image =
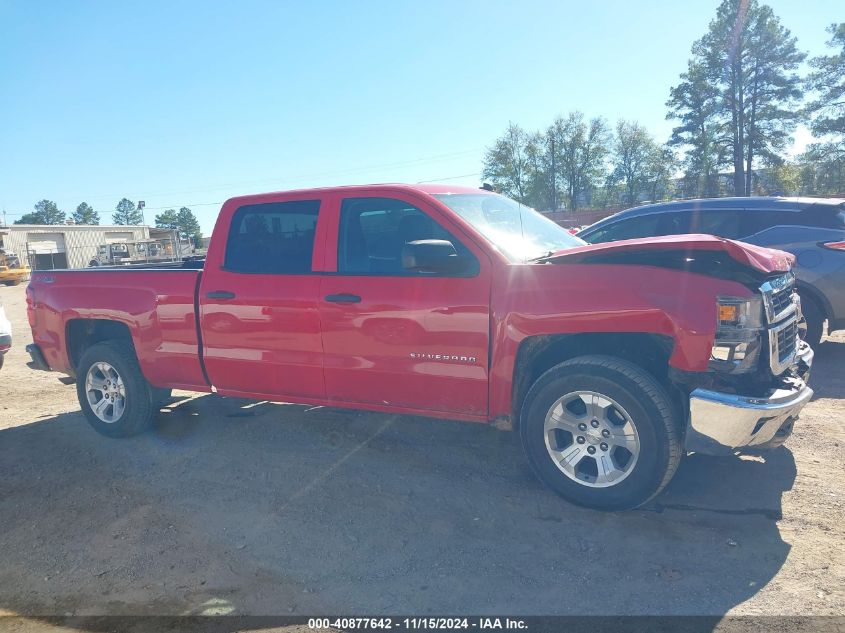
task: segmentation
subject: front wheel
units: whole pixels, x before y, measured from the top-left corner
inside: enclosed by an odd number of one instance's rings
[[[543,374],[530,389],[524,404],[520,421],[521,439],[530,464],[540,480],[562,497],[576,504],[604,510],[622,510],[638,507],[657,495],[672,478],[682,456],[680,439],[670,399],[661,385],[649,374],[632,363],[608,356],[583,356],[562,363]]]
[[[83,413],[96,431],[108,437],[126,437],[143,432],[151,425],[153,417],[153,401],[151,389],[140,369],[133,349],[129,344],[116,341],[108,341],[94,345],[83,354],[77,369],[77,395]]]

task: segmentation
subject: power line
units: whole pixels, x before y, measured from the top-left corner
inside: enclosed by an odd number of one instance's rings
[[[195,207],[212,206],[221,206],[226,201],[214,201],[216,202],[194,203],[174,203],[155,207],[145,206],[144,210],[152,210],[150,211],[160,210],[177,209],[183,207],[191,208]],[[417,184],[423,184],[441,182],[477,176],[479,176],[480,172],[470,173],[421,181],[417,181]],[[15,213],[7,212],[6,215],[15,216],[22,216],[26,214],[22,213]],[[90,197],[88,199],[94,199]]]
[[[216,201],[218,202],[196,203],[185,203],[171,204],[158,207],[145,207],[145,210],[161,210],[174,209],[180,207],[188,207],[188,208],[204,206],[215,206],[222,205],[224,201]],[[422,184],[453,180],[481,175],[479,171],[472,173],[420,181],[415,184]]]
[[[145,210],[166,210],[173,209],[175,210],[182,207],[193,208],[191,207],[210,206],[217,206],[222,205],[224,201],[218,201],[220,202],[196,203],[184,203],[172,204],[159,207],[145,207]]]
[[[289,176],[283,178],[271,177],[255,180],[224,183],[219,183],[212,186],[187,189],[178,189],[155,191],[151,192],[147,191],[143,192],[143,196],[152,197],[173,194],[193,193],[208,191],[218,191],[242,186],[272,183],[281,185],[287,183],[354,174],[375,170],[385,170],[400,167],[429,163],[479,153],[482,149],[470,149],[461,151],[371,165],[355,167],[341,170],[334,170]],[[94,200],[106,198],[123,197],[123,194],[100,194],[77,196],[90,200]]]
[[[216,201],[218,202],[198,203],[183,203],[173,204],[157,207],[145,207],[146,210],[162,210],[173,209],[179,207],[190,207],[209,206],[222,205],[224,201]],[[472,173],[446,177],[429,180],[419,181],[415,184],[422,184],[453,180],[481,175],[479,171]]]
[[[481,172],[477,172],[473,173],[454,176],[440,178],[429,180],[417,181],[417,184],[435,183],[438,182],[453,180],[481,175]]]

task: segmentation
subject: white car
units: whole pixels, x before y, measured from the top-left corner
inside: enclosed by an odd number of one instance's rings
[[[0,300],[0,368],[2,368],[5,354],[11,346],[12,342],[12,330],[10,321],[6,318],[2,303]]]

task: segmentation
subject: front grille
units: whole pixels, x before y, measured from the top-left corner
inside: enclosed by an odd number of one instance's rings
[[[797,350],[798,327],[797,322],[800,313],[799,300],[794,291],[795,280],[793,273],[787,273],[767,280],[761,287],[768,328],[769,344],[769,362],[772,373],[777,376],[787,370],[794,362]]]
[[[770,324],[777,323],[795,311],[794,290],[794,276],[791,272],[768,280],[761,286],[767,319]]]
[[[797,351],[798,338],[797,313],[793,312],[791,318],[775,326],[769,328],[768,332],[769,342],[769,363],[773,375],[779,376],[794,363]]]
[[[777,337],[777,347],[778,361],[781,363],[791,360],[797,345],[798,327],[796,321],[792,321],[783,329],[778,332]]]
[[[790,307],[792,302],[792,292],[790,288],[788,291],[782,291],[772,295],[772,308],[775,315],[782,313]]]

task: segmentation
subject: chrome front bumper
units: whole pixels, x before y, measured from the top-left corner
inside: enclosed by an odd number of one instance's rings
[[[685,441],[685,450],[714,455],[728,454],[739,448],[759,446],[771,442],[782,427],[789,432],[792,424],[813,395],[813,391],[802,378],[786,379],[784,386],[774,390],[765,397],[750,397],[696,388],[690,395],[690,412]],[[798,357],[800,365],[807,368],[803,373],[804,379],[808,376],[814,353],[806,344],[802,344]]]

